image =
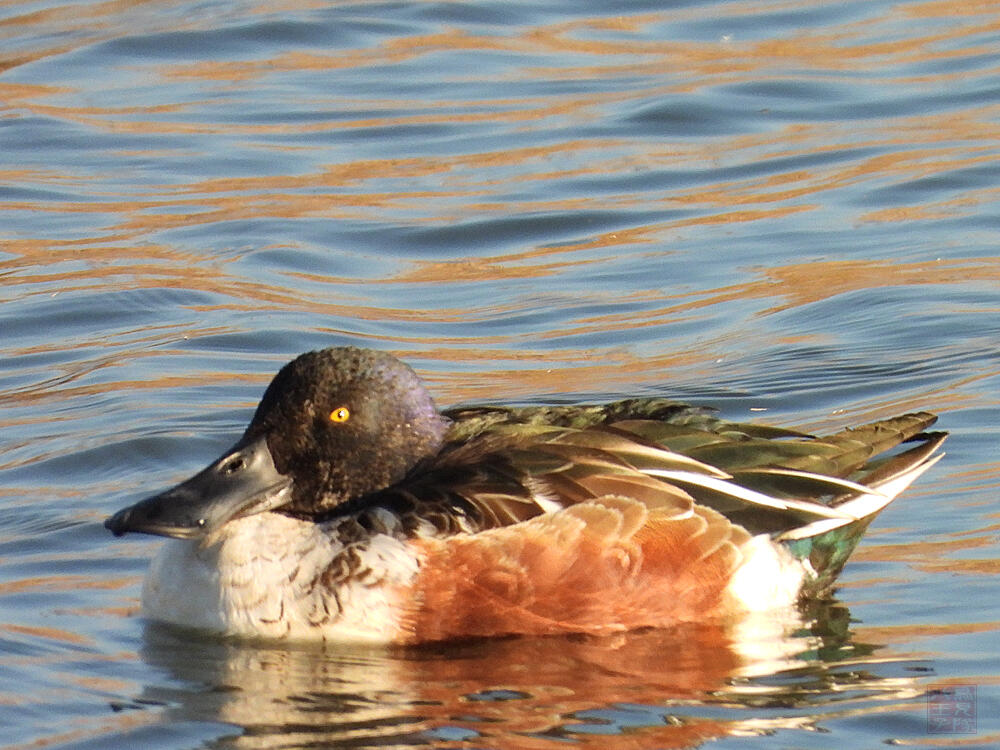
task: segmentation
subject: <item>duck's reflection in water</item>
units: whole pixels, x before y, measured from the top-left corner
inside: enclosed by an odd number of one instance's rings
[[[428,745],[525,749],[561,746],[569,738],[577,747],[690,747],[715,737],[811,726],[819,719],[885,710],[920,693],[915,676],[908,676],[906,662],[875,657],[876,647],[851,642],[846,608],[835,602],[811,603],[807,610],[777,614],[736,625],[689,625],[668,630],[645,630],[608,637],[517,638],[446,644],[405,650],[351,645],[248,644],[203,639],[186,632],[150,625],[146,631],[141,657],[173,678],[173,687],[147,686],[142,704],[163,705],[170,721],[221,722],[232,729],[220,731],[217,746],[242,748],[369,747]]]

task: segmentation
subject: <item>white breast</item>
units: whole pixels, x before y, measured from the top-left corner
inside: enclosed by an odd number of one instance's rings
[[[229,523],[203,540],[168,540],[152,563],[143,588],[143,613],[151,619],[223,634],[309,640],[349,640],[390,641],[397,631],[400,589],[411,584],[418,570],[418,561],[402,541],[377,533],[363,544],[343,545],[331,525],[309,523],[273,513],[261,513]]]

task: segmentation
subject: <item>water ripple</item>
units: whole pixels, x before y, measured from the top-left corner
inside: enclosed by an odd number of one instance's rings
[[[0,719],[11,747],[140,745],[238,747],[309,743],[633,747],[782,741],[809,747],[929,742],[921,695],[934,683],[979,685],[980,746],[996,742],[997,520],[998,333],[997,37],[1000,17],[989,2],[920,0],[835,3],[764,0],[628,5],[535,3],[82,2],[12,0],[0,9],[0,503],[0,649],[9,680],[0,691]],[[946,460],[879,519],[841,580],[852,613],[834,602],[769,655],[739,653],[708,632],[635,634],[612,641],[479,644],[421,654],[314,651],[219,643],[147,631],[134,615],[140,580],[155,540],[109,540],[100,523],[107,513],[195,470],[237,438],[270,375],[291,355],[331,344],[376,345],[411,361],[441,403],[573,401],[657,393],[720,406],[727,416],[825,429],[914,409],[935,409],[951,433]]]

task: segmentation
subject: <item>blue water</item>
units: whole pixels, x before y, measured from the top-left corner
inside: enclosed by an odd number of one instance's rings
[[[189,2],[59,4],[42,0],[0,6],[0,741],[10,748],[406,746],[509,748],[759,747],[992,746],[1000,744],[1000,617],[997,428],[1000,421],[999,13],[989,4],[933,1],[601,3]],[[836,600],[813,612],[813,625],[764,658],[719,651],[701,631],[637,633],[610,640],[523,639],[412,652],[221,643],[148,627],[137,614],[138,588],[156,539],[110,537],[100,523],[110,512],[192,473],[238,436],[271,374],[299,351],[347,342],[393,351],[419,370],[440,403],[568,401],[658,393],[716,406],[730,419],[762,419],[821,431],[918,408],[936,411],[951,436],[943,461],[881,516],[843,574]],[[956,683],[977,688],[973,733],[931,733],[929,690]]]

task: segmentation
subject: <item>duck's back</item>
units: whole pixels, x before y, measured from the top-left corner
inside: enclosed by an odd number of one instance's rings
[[[444,412],[455,422],[443,453],[372,504],[404,522],[419,560],[419,572],[404,596],[403,639],[418,641],[509,633],[606,632],[729,616],[735,612],[791,605],[802,592],[816,593],[830,585],[875,514],[938,458],[933,452],[945,436],[922,432],[936,420],[930,413],[910,414],[843,431],[821,439],[788,429],[720,421],[708,411],[659,399],[634,399],[607,405],[578,407],[462,408]],[[907,440],[914,446],[890,458],[872,459]]]

